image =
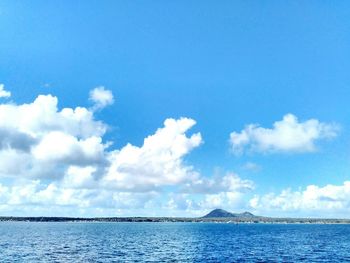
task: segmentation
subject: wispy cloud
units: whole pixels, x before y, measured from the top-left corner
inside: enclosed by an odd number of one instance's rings
[[[0,98],[7,98],[11,97],[11,93],[10,91],[6,91],[4,85],[5,84],[0,84]]]
[[[105,108],[105,107],[113,104],[114,102],[114,98],[113,93],[109,90],[106,89],[102,86],[98,87],[97,87],[90,91],[90,95],[89,99],[94,103],[93,110],[99,110]]]

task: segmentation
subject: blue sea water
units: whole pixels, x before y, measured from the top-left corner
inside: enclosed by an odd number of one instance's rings
[[[163,262],[324,262],[341,262],[350,261],[350,225],[298,225],[288,224],[284,225],[274,224],[237,224],[193,223],[58,223],[0,222],[0,262]]]

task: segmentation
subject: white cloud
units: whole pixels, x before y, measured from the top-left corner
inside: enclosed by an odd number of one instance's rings
[[[106,125],[99,121],[94,120],[93,112],[83,107],[71,108],[65,108],[59,111],[57,105],[58,101],[57,98],[50,95],[39,95],[33,103],[20,105],[10,104],[0,104],[0,149],[0,177],[43,177],[60,178],[64,175],[64,171],[71,165],[88,165],[105,162],[105,148],[108,146],[102,142],[102,137],[106,131]]]
[[[235,191],[231,192],[222,192],[218,194],[206,194],[204,200],[200,201],[199,206],[200,206],[202,210],[206,210],[206,211],[221,207],[231,211],[238,211],[246,210],[245,207],[245,203],[243,198],[244,196],[242,192],[238,192]]]
[[[190,192],[186,193],[176,192],[165,193],[161,191],[136,192],[118,191],[112,188],[102,187],[93,175],[97,170],[93,167],[89,166],[85,167],[71,166],[62,181],[54,181],[48,184],[38,180],[22,180],[11,186],[0,184],[0,212],[12,214],[17,213],[21,216],[20,210],[24,211],[30,206],[31,208],[30,213],[47,213],[44,215],[56,215],[64,210],[66,215],[70,215],[77,216],[78,211],[88,216],[93,216],[100,215],[105,216],[109,215],[116,216],[118,210],[124,216],[134,210],[134,214],[140,215],[140,211],[145,215],[194,216],[202,216],[210,209],[221,207],[234,211],[238,209],[241,211],[245,210],[244,193],[251,190],[252,183],[248,182],[233,187],[232,183],[222,189],[212,184],[216,192],[210,190],[209,193],[201,192],[203,193]],[[244,181],[237,177],[235,181],[239,182]],[[52,212],[52,208],[57,209]]]
[[[116,209],[125,208],[130,208],[128,209],[144,207],[145,203],[156,196],[156,193],[121,193],[99,189],[88,189],[84,188],[80,189],[75,188],[65,187],[56,183],[51,183],[47,185],[42,183],[38,180],[34,180],[32,181],[26,181],[14,186],[10,186],[0,185],[0,203],[15,207],[24,207],[29,205],[33,207],[45,207],[50,206],[59,207],[66,206],[78,208],[95,208],[97,207],[105,209],[112,208]]]
[[[157,130],[155,134],[145,138],[143,145],[139,147],[128,144],[120,150],[111,152],[108,159],[111,164],[103,181],[106,187],[112,187],[133,191],[137,189],[144,191],[166,185],[173,185],[192,180],[198,177],[198,173],[190,166],[186,166],[183,162],[183,157],[189,153],[193,148],[197,147],[203,142],[199,132],[188,137],[184,133],[195,124],[194,120],[186,118],[182,118],[178,120],[168,119],[164,122],[164,127]]]
[[[97,172],[97,168],[93,166],[83,166],[85,167],[71,165],[67,170],[62,183],[64,187],[69,188],[76,188],[78,189],[83,188],[88,189],[92,189],[96,188],[97,184],[96,178],[93,174]]]
[[[83,107],[59,109],[57,98],[51,95],[39,95],[33,102],[24,104],[0,104],[0,213],[23,215],[23,210],[30,214],[58,215],[59,211],[68,215],[75,212],[89,216],[122,213],[126,215],[132,211],[144,211],[145,215],[157,215],[155,211],[163,208],[171,214],[171,205],[176,206],[178,211],[191,208],[198,212],[218,204],[234,206],[240,203],[245,192],[253,190],[254,185],[252,181],[242,179],[232,173],[205,178],[192,166],[186,162],[186,157],[193,150],[201,145],[203,141],[200,133],[187,134],[196,122],[191,118],[166,119],[163,126],[146,138],[141,146],[136,146],[129,143],[119,149],[109,149],[111,142],[103,142],[108,125],[95,119],[94,110]],[[112,100],[95,98],[96,105],[108,105]]]
[[[97,162],[102,162],[104,158],[104,150],[106,146],[102,144],[102,139],[99,137],[95,137],[93,136],[86,139],[80,139],[80,140],[73,136],[62,132],[54,131],[56,132],[50,132],[41,138],[41,140],[38,144],[34,146],[32,150],[32,154],[34,158],[41,161],[62,162],[72,164],[93,164]]]
[[[197,215],[204,215],[211,209],[222,207],[229,210],[236,211],[241,211],[246,209],[246,205],[244,197],[246,193],[250,193],[255,187],[254,183],[250,180],[241,179],[238,175],[229,172],[222,176],[218,174],[208,178],[200,177],[185,184],[185,185],[182,189],[181,193],[172,194],[168,200],[167,207],[174,210],[184,210],[188,212],[191,212]]]
[[[232,150],[235,154],[242,154],[245,150],[259,152],[312,152],[316,150],[315,142],[321,139],[327,139],[335,137],[337,135],[338,127],[334,124],[323,123],[315,119],[311,119],[304,122],[299,122],[296,116],[288,114],[283,117],[283,119],[274,123],[272,129],[260,127],[255,124],[250,124],[246,126],[246,128],[239,133],[233,131],[230,135],[230,142]]]
[[[226,175],[222,176],[215,175],[215,176],[207,178],[203,177],[197,179],[190,182],[186,184],[184,190],[185,192],[196,193],[215,194],[223,192],[244,192],[249,191],[254,189],[254,183],[250,180],[246,180],[242,179],[237,175],[233,173],[227,173]]]
[[[4,85],[2,84],[0,84],[0,98],[9,98],[11,96],[11,92],[7,91],[4,89]]]
[[[35,138],[40,137],[52,131],[61,131],[79,138],[87,138],[93,136],[101,136],[105,134],[106,130],[106,125],[99,121],[94,120],[93,112],[83,107],[69,108],[63,108],[62,110],[58,110],[58,99],[51,95],[39,95],[33,103],[19,105],[11,104],[0,104],[0,128],[7,129],[27,134]]]
[[[95,176],[100,177],[99,184],[122,191],[145,191],[165,185],[171,185],[190,180],[198,175],[191,166],[184,165],[183,157],[203,142],[199,132],[187,138],[185,133],[195,124],[194,120],[186,118],[176,119],[167,119],[164,123],[164,127],[157,130],[155,134],[148,137],[144,140],[143,146],[139,147],[129,144],[119,150],[108,151],[109,143],[104,144],[102,138],[106,131],[106,125],[99,121],[94,120],[93,112],[83,107],[77,107],[76,109],[66,108],[58,111],[57,98],[50,95],[40,95],[33,103],[20,105],[0,104],[0,136],[0,157],[0,176],[42,178],[61,179],[71,170],[71,166],[90,166],[96,169]],[[20,166],[16,163],[21,160],[25,160]],[[9,159],[17,160],[9,163]]]
[[[167,202],[164,207],[165,209],[169,209],[175,211],[175,210],[190,211],[197,210],[198,208],[198,206],[196,202],[194,202],[188,194],[171,194],[168,201]]]
[[[312,185],[307,186],[304,190],[293,191],[290,189],[285,189],[279,194],[271,193],[261,196],[256,195],[255,197],[250,200],[251,207],[265,214],[269,212],[276,213],[280,215],[284,213],[289,214],[312,216],[342,216],[347,217],[350,210],[350,181],[346,181],[341,185],[334,185],[330,184],[323,187]]]
[[[244,192],[234,191],[232,192],[225,192],[213,193],[196,195],[190,194],[172,194],[164,207],[165,209],[169,209],[173,211],[182,211],[179,215],[183,215],[185,211],[190,214],[202,216],[206,214],[210,210],[218,208],[223,208],[232,211],[244,211],[248,209],[245,198]]]
[[[93,110],[96,110],[104,108],[114,103],[114,98],[112,93],[110,90],[106,90],[105,88],[101,86],[102,87],[97,87],[94,89],[90,91],[90,100],[95,103],[94,104]]]

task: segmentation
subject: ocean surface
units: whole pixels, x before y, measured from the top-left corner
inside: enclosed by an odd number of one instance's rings
[[[350,225],[343,225],[271,224],[248,224],[182,223],[58,223],[0,222],[0,262],[163,262],[324,262],[341,262],[350,261]]]

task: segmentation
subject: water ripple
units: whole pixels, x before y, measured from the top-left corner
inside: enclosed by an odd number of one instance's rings
[[[258,224],[248,225],[197,223],[40,223],[18,222],[0,222],[0,256],[1,262],[134,262],[277,262],[339,262],[350,261],[350,225],[270,225]]]

